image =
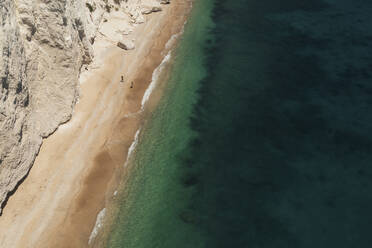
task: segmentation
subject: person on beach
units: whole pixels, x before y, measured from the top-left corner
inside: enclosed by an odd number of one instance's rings
[[[133,88],[133,82],[132,80],[130,87],[131,88]]]
[[[124,82],[124,78],[122,74],[121,79],[120,83],[121,82]]]

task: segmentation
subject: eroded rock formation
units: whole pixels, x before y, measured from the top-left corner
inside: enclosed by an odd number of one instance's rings
[[[132,31],[132,25],[144,22],[143,9],[158,10],[161,0],[36,0],[0,0],[0,94],[0,213],[8,196],[27,174],[33,163],[42,143],[43,139],[55,131],[59,125],[69,120],[74,106],[78,98],[78,79],[82,65],[92,62],[94,52],[92,46],[98,34],[102,34],[116,44]],[[125,15],[130,20],[125,28],[112,28],[110,21],[115,14]]]

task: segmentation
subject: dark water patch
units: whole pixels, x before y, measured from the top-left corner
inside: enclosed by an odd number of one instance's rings
[[[349,1],[331,0],[296,1],[252,0],[214,1],[213,5],[207,0],[195,1],[194,13],[186,29],[175,63],[166,95],[145,131],[137,151],[130,195],[122,206],[126,214],[120,216],[110,247],[253,247],[266,248],[295,247],[301,248],[326,247],[370,247],[372,239],[368,232],[372,227],[372,216],[369,212],[372,206],[372,109],[371,89],[372,49],[371,42],[372,4],[364,0]],[[214,28],[210,31],[206,13],[213,6]],[[203,62],[208,72],[207,76],[202,68]],[[203,60],[202,47],[208,59]],[[195,95],[201,78],[201,86]]]
[[[371,81],[371,48],[369,44],[371,32],[367,27],[372,19],[368,11],[372,6],[368,1],[269,1],[217,1],[213,18],[217,26],[213,29],[214,40],[206,50],[208,54],[208,77],[202,81],[199,93],[200,99],[195,108],[191,126],[200,136],[190,144],[192,158],[185,160],[185,171],[192,170],[192,175],[198,178],[198,183],[192,184],[197,190],[189,207],[193,217],[201,221],[194,225],[207,233],[207,247],[369,247],[372,241],[369,231],[372,227],[372,216],[370,212],[372,205],[372,153],[372,115],[370,93]]]

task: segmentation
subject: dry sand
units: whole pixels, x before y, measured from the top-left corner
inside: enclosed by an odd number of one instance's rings
[[[121,175],[125,170],[124,165],[129,147],[142,120],[143,114],[131,114],[140,111],[142,97],[151,80],[152,73],[166,55],[164,49],[167,42],[174,33],[178,33],[183,25],[188,7],[188,2],[178,3],[173,0],[171,5],[164,6],[164,11],[147,16],[147,22],[138,26],[133,34],[136,39],[136,50],[124,51],[114,46],[103,48],[102,67],[93,65],[81,76],[80,99],[75,108],[72,119],[44,141],[39,154],[28,176],[9,200],[0,219],[0,247],[87,247],[89,236],[94,226],[97,214],[110,199]],[[124,75],[124,82],[120,82],[120,76]],[[130,81],[134,81],[134,87],[130,88]]]

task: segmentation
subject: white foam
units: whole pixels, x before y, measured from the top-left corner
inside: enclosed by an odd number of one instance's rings
[[[159,66],[153,71],[152,78],[151,82],[149,86],[146,90],[142,99],[141,105],[141,109],[143,110],[146,102],[147,102],[153,90],[154,90],[157,83],[158,79],[166,64],[170,61],[172,50],[170,50],[166,56],[163,59]],[[181,31],[177,33],[172,35],[170,39],[166,42],[165,49],[167,50],[171,49],[173,45],[179,36],[181,36],[184,32],[184,28],[187,22],[187,20],[186,20],[183,25]]]
[[[125,164],[124,162],[124,167],[126,166],[127,162],[128,162],[131,155],[138,143],[138,139],[139,135],[141,129],[139,128],[136,133],[133,141],[128,150],[127,158]]]
[[[180,32],[177,33],[172,35],[170,39],[167,42],[165,47],[166,49],[170,49],[173,45],[177,39],[177,38],[183,34],[185,25],[187,22],[187,20],[186,20],[183,25]]]
[[[171,52],[170,50],[166,56],[165,56],[160,64],[154,71],[152,75],[152,79],[150,84],[148,88],[146,90],[142,99],[141,106],[142,110],[143,109],[150,96],[152,92],[155,88],[159,77],[165,66],[169,61],[171,57]]]
[[[173,45],[178,37],[183,33],[183,27],[182,29],[179,33],[175,34],[173,34],[169,40],[167,42],[165,46],[166,49],[170,49]]]
[[[103,222],[106,212],[106,208],[104,208],[98,213],[95,225],[90,235],[89,239],[88,244],[92,244],[91,243],[97,235],[103,224]]]

